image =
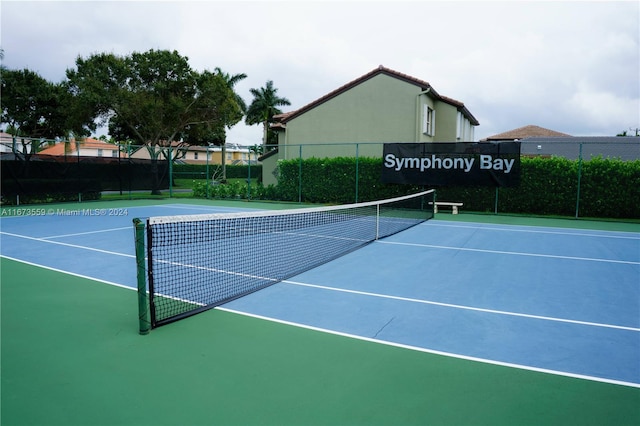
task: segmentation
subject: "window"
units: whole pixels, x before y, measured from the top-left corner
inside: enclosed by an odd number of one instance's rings
[[[456,137],[458,141],[474,141],[474,128],[469,119],[464,116],[461,112],[458,112],[457,124]]]
[[[423,133],[428,136],[433,136],[435,133],[435,112],[432,108],[425,104],[424,109]]]
[[[103,151],[102,149],[98,149],[97,151],[97,155],[98,157],[102,157],[103,155]]]
[[[194,152],[194,160],[198,160],[198,152]]]

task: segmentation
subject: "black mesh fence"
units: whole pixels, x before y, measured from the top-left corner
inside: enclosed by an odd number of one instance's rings
[[[99,199],[103,192],[108,191],[123,194],[135,191],[156,191],[168,188],[169,184],[168,161],[159,160],[155,162],[146,159],[124,158],[106,158],[85,156],[79,157],[44,155],[35,154],[27,158],[13,155],[1,161],[1,181],[2,203],[7,204],[21,204],[73,200],[78,201]]]

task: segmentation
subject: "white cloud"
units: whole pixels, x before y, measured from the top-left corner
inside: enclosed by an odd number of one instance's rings
[[[639,2],[457,1],[339,1],[254,2],[244,1],[40,2],[4,0],[1,4],[2,47],[5,52],[4,64],[10,68],[28,67],[51,80],[62,80],[66,68],[73,67],[77,56],[106,51],[122,54],[151,49],[174,49],[187,56],[195,69],[211,69],[218,67],[230,73],[245,73],[249,76],[235,87],[248,103],[252,99],[248,89],[262,87],[268,79],[291,101],[293,110],[382,65],[430,82],[441,94],[463,101],[481,123],[475,134],[480,138],[531,123],[572,134],[615,134],[627,128],[640,126],[640,6]],[[231,141],[250,144],[261,141],[260,126],[237,125],[230,133]],[[607,111],[589,113],[598,107]]]
[[[636,98],[622,97],[610,92],[600,91],[585,82],[581,82],[578,89],[566,102],[563,106],[567,116],[571,116],[583,123],[583,127],[587,133],[591,133],[600,128],[611,126],[622,131],[629,128],[629,123],[636,123],[639,118],[638,112],[640,99]],[[614,136],[613,133],[608,136]]]

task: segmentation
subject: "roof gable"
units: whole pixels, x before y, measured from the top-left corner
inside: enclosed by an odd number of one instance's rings
[[[44,155],[64,155],[65,153],[76,152],[76,140],[71,140],[68,145],[64,142],[60,142],[41,151],[38,153]],[[99,149],[115,151],[119,150],[118,146],[101,140],[91,138],[87,138],[79,142],[80,149]]]
[[[503,140],[519,140],[529,138],[541,137],[548,138],[553,137],[560,138],[573,137],[570,135],[534,125],[528,125],[522,127],[488,137],[484,140],[488,141]]]
[[[275,120],[281,123],[285,123],[290,120],[301,115],[314,108],[342,94],[372,78],[379,75],[386,75],[419,87],[423,91],[429,90],[429,94],[438,100],[454,106],[460,110],[469,120],[474,125],[480,125],[477,120],[460,101],[440,95],[428,82],[416,78],[385,67],[381,65],[379,67],[325,95],[297,110],[273,116]]]

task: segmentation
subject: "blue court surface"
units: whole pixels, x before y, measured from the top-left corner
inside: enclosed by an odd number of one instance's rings
[[[372,244],[319,267],[217,308],[369,341],[468,359],[640,388],[640,233],[455,222],[434,219]],[[4,217],[0,220],[1,256],[132,289],[136,288],[133,217],[232,212],[238,209],[200,205],[165,204],[114,209],[52,210],[45,214],[17,217]]]

